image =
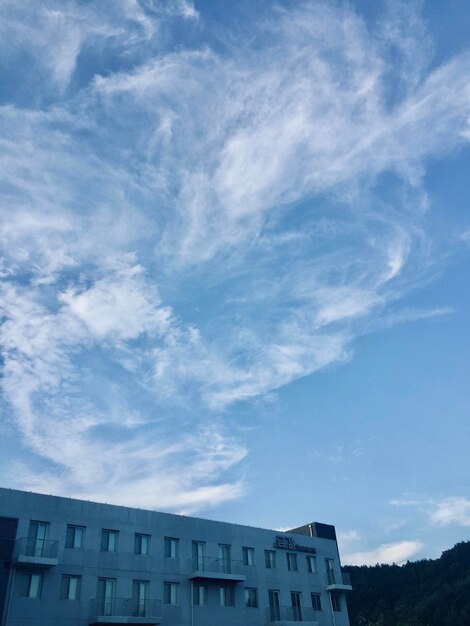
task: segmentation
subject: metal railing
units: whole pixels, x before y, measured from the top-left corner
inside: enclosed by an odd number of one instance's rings
[[[326,574],[326,585],[347,585],[351,586],[351,583],[349,574],[345,572],[333,570],[328,570]]]
[[[305,622],[312,626],[317,625],[316,614],[312,607],[272,606],[267,609],[267,623],[273,623],[285,621]]]
[[[242,561],[237,561],[211,557],[195,557],[190,560],[191,572],[201,572],[221,574],[240,574],[244,571]]]
[[[161,617],[162,609],[160,600],[152,599],[143,600],[130,598],[108,597],[103,597],[99,598],[95,598],[90,601],[90,615],[94,617],[96,616],[131,617]]]
[[[14,555],[16,557],[20,556],[27,557],[35,557],[55,559],[58,557],[58,540],[36,539],[36,540],[25,537],[17,540],[15,544]]]

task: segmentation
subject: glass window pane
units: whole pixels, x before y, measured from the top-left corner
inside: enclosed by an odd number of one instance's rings
[[[83,537],[84,531],[83,527],[75,527],[74,540],[73,547],[76,548],[81,548],[83,544]]]
[[[244,565],[251,566],[254,564],[254,549],[252,548],[244,547],[242,553],[243,551],[243,561]]]
[[[165,537],[164,544],[164,548],[165,552],[164,553],[166,558],[178,558],[179,548],[179,539],[175,538]]]
[[[31,574],[30,579],[29,591],[28,596],[31,598],[39,598],[40,594],[41,576],[40,574]]]
[[[141,538],[141,554],[144,555],[148,555],[149,551],[149,536],[147,535],[142,535]]]
[[[69,584],[68,597],[70,600],[74,600],[78,599],[78,578],[76,577],[70,577],[69,580]]]

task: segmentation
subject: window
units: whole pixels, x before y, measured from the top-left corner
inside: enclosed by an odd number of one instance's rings
[[[276,554],[275,551],[269,550],[265,550],[265,562],[266,568],[271,569],[276,567],[275,562],[275,558]]]
[[[66,537],[66,541],[65,548],[83,548],[85,528],[84,526],[67,525],[67,530]]]
[[[168,537],[164,537],[164,556],[167,558],[171,558],[175,559],[179,558],[179,539]]]
[[[231,546],[227,544],[219,544],[219,564],[220,572],[230,574],[231,572]]]
[[[242,550],[243,564],[247,566],[253,566],[254,564],[254,548],[247,547],[243,547]]]
[[[192,544],[193,569],[193,570],[198,571],[204,571],[206,563],[205,554],[205,549],[206,545],[205,542],[193,541]]]
[[[220,606],[225,607],[234,607],[234,590],[233,586],[226,585],[220,587],[219,590],[220,602]]]
[[[145,556],[149,555],[150,535],[146,534],[142,534],[136,533],[134,543],[134,553],[138,555],[145,555]]]
[[[302,621],[301,592],[292,591],[291,594],[291,601],[293,616],[294,621]]]
[[[334,559],[330,558],[325,558],[325,567],[327,575],[327,578],[328,584],[335,584],[336,582],[335,569],[335,563]]]
[[[108,578],[98,578],[97,601],[98,616],[111,616],[114,614],[115,606],[115,597],[116,579]]]
[[[179,602],[179,583],[171,582],[164,582],[164,604],[177,605]]]
[[[133,580],[133,592],[132,596],[133,608],[133,617],[146,617],[148,614],[148,605],[150,582],[143,580]]]
[[[306,557],[307,565],[307,569],[309,573],[316,573],[317,569],[316,562],[316,557],[311,555],[307,555]]]
[[[115,530],[111,530],[103,529],[101,539],[101,551],[112,552],[117,552],[118,544],[118,538],[119,532]]]
[[[337,612],[341,612],[341,604],[340,597],[338,594],[332,593],[331,596],[331,604],[333,611]]]
[[[61,592],[60,596],[62,599],[73,600],[80,600],[81,576],[71,575],[63,575],[61,585]]]
[[[28,556],[32,556],[45,557],[49,556],[48,551],[48,537],[50,524],[47,522],[36,521],[32,520],[29,527],[27,547],[27,552]]]
[[[287,562],[288,570],[291,571],[296,571],[298,570],[297,561],[297,554],[291,553],[287,553]]]
[[[42,587],[42,574],[36,573],[25,573],[22,578],[21,593],[22,596],[34,599],[39,599],[41,595]]]
[[[280,591],[278,590],[268,589],[269,606],[270,620],[273,622],[280,621]]]
[[[321,603],[321,595],[318,593],[311,593],[312,608],[316,611],[320,611],[322,610]]]
[[[207,589],[206,585],[198,583],[193,583],[193,605],[198,606],[207,606]]]
[[[258,592],[256,588],[245,588],[245,606],[251,608],[258,608]]]

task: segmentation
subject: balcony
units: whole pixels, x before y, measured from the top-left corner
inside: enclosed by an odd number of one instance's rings
[[[135,625],[154,626],[162,623],[162,616],[161,601],[157,600],[137,600],[130,598],[93,598],[91,602],[89,625],[96,625],[128,624]]]
[[[318,626],[318,623],[315,612],[311,607],[289,607],[275,606],[267,609],[267,618],[266,625],[276,624],[276,626],[290,626],[302,623],[308,626]]]
[[[243,573],[243,565],[241,562],[232,560],[228,561],[223,559],[208,557],[200,557],[195,559],[190,559],[190,564],[191,570],[190,579],[195,580],[214,580],[238,583],[246,580],[246,577]]]
[[[13,554],[13,564],[18,567],[32,567],[49,568],[58,565],[58,541],[54,540],[39,539],[33,540],[26,538],[20,538],[15,542],[15,546]]]
[[[326,574],[326,589],[329,591],[352,591],[352,587],[350,579],[349,574],[339,571],[330,570]]]

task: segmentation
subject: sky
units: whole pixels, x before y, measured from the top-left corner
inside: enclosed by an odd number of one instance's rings
[[[0,276],[1,364],[0,481],[2,486],[280,529],[315,521],[336,524],[343,564],[370,564],[432,558],[470,535],[470,338],[470,182],[470,4],[468,0],[424,1],[116,0],[111,3],[82,0],[2,0],[0,26]]]

